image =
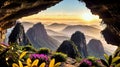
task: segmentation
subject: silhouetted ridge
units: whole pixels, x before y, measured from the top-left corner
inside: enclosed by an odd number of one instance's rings
[[[57,52],[61,52],[66,54],[70,57],[73,58],[80,57],[80,55],[78,51],[77,47],[72,41],[67,40],[63,41],[63,42],[59,47],[57,50]]]
[[[30,44],[27,37],[26,38],[26,34],[25,34],[23,25],[21,23],[17,23],[13,30],[12,31],[9,37],[9,43],[16,43],[22,45],[26,45]]]

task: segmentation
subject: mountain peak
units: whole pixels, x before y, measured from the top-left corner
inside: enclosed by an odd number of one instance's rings
[[[90,56],[94,56],[99,58],[103,58],[104,60],[104,56],[103,56],[105,53],[103,46],[100,40],[95,39],[91,39],[88,44],[87,46],[88,52],[88,53]]]
[[[43,26],[41,27],[45,26],[40,22],[39,22],[35,24],[34,27],[38,27]]]
[[[86,44],[85,36],[82,32],[78,31],[76,31],[71,37],[71,39],[77,47],[78,51],[81,53],[82,57],[87,57],[88,56]]]
[[[71,40],[74,41],[79,42],[86,39],[85,38],[85,37],[83,33],[79,31],[77,31],[72,35]]]
[[[29,39],[33,45],[34,47],[38,48],[43,47],[47,47],[54,50],[58,47],[58,42],[52,38],[48,35],[44,26],[42,23],[38,23],[36,24],[31,28],[26,32],[28,33],[26,33]]]

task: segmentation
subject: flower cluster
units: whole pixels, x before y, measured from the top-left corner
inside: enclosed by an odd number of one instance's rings
[[[44,62],[48,63],[49,61],[49,59],[47,55],[43,54],[38,54],[34,53],[36,54],[30,54],[30,59],[32,60],[39,59],[41,61],[39,62],[40,64]]]
[[[83,59],[80,63],[80,65],[85,65],[89,67],[93,66],[92,65],[92,62],[87,59]]]
[[[31,54],[30,58],[27,59],[25,63],[27,64],[24,66],[23,62],[19,60],[21,59],[28,53],[26,51],[22,53],[19,58],[18,63],[20,64],[13,63],[12,66],[13,67],[39,67],[37,66],[42,67],[59,67],[61,64],[61,62],[55,63],[55,59],[54,58],[50,60],[52,61],[48,62],[50,63],[48,65],[46,62],[42,62],[41,64],[41,60],[38,59],[44,59],[48,60],[48,57],[46,55],[42,54]],[[32,63],[32,61],[31,58],[32,60],[34,57],[35,61],[34,59]]]

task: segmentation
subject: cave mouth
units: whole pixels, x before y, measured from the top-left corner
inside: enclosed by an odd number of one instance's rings
[[[87,8],[83,2],[79,3],[80,2],[76,0],[75,2],[70,2],[74,4],[77,3],[77,5],[74,5],[74,7],[71,6],[70,8],[70,6],[71,4],[66,5],[66,7],[63,6],[65,6],[64,4],[65,2],[63,1],[58,4],[56,4],[56,5],[49,8],[48,9],[38,13],[39,14],[32,15],[25,17],[19,19],[18,21],[23,22],[32,22],[34,24],[38,22],[40,22],[44,24],[45,25],[50,25],[55,23],[62,24],[74,25],[78,25],[78,26],[80,25],[93,27],[95,30],[96,28],[100,30],[97,31],[97,33],[93,33],[95,32],[92,30],[89,32],[92,37],[97,38],[95,39],[100,39],[105,45],[106,48],[106,44],[108,46],[103,38],[101,38],[101,34],[100,31],[105,28],[105,26],[101,27],[100,24],[102,23],[99,23],[103,20],[99,19],[99,17],[98,16],[92,15],[91,11]],[[117,49],[115,48],[117,47],[109,45],[109,47],[114,47],[114,49],[108,49],[111,50],[113,52]],[[51,29],[56,32],[56,29],[58,33],[58,28],[53,28],[55,29]],[[55,11],[60,11],[57,13],[53,12]],[[62,30],[60,29],[59,29],[60,31]],[[69,0],[64,0],[67,1]],[[88,35],[89,35],[89,34],[85,34]],[[88,40],[87,43],[89,42]],[[67,11],[66,9],[67,7]],[[72,11],[70,11],[71,9]],[[69,15],[70,13],[70,17]],[[86,31],[85,33],[87,33]],[[69,36],[71,36],[70,34]],[[81,6],[83,7],[80,7]],[[73,15],[72,13],[73,12]],[[75,17],[77,18],[74,18]]]
[[[16,0],[15,2],[13,1],[0,1],[1,2],[0,5],[1,9],[0,13],[1,13],[0,17],[2,17],[0,20],[0,30],[2,30],[2,34],[6,33],[5,32],[5,30],[3,30],[11,27],[14,26],[16,22],[15,21],[20,18],[26,16],[30,15],[35,14],[43,10],[47,10],[45,9],[55,5],[56,4],[58,4],[62,0],[48,1],[46,0],[42,2],[38,1],[34,0],[36,1],[26,2],[28,1],[23,2],[19,2],[19,4]],[[110,15],[109,14],[105,12],[106,13],[102,13],[104,14],[102,15],[107,14],[109,15],[105,15],[105,17]],[[98,14],[100,17],[100,18],[104,18],[102,16]],[[92,12],[93,13],[95,12],[90,8],[90,9]],[[90,7],[88,5],[90,2],[85,6]],[[1,36],[1,40],[3,38],[5,38]],[[104,7],[103,5],[102,7],[98,7],[100,8]],[[72,20],[74,19],[70,19],[68,20]],[[85,20],[87,21],[91,20],[89,19],[90,20]],[[106,10],[106,8],[103,9]],[[80,5],[79,7],[81,7]],[[70,9],[69,11],[71,11]],[[96,12],[95,14],[97,14]],[[12,8],[13,7],[15,8]],[[119,39],[118,40],[119,42]]]

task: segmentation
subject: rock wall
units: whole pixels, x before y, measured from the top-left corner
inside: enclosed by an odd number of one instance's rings
[[[0,42],[4,42],[5,38],[5,33],[8,31],[6,30],[2,30],[2,28],[0,28]]]

